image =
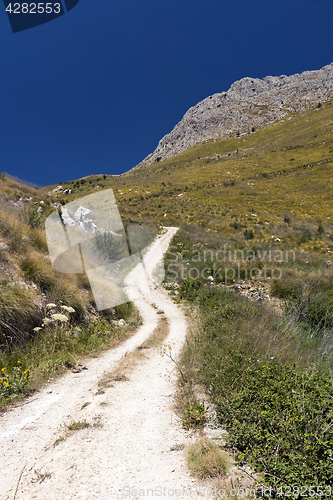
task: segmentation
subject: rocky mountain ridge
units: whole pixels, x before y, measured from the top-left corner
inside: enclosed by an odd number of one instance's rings
[[[245,77],[233,83],[227,92],[217,93],[201,101],[195,106],[190,108],[174,129],[160,140],[154,152],[150,154],[138,165],[133,170],[174,156],[194,145],[208,140],[245,134],[254,132],[258,127],[264,127],[279,120],[285,119],[297,112],[304,112],[331,99],[333,95],[333,62],[319,70],[307,71],[289,76],[283,75],[275,77],[269,76],[262,79]]]

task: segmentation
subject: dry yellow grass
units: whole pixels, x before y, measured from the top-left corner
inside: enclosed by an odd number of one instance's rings
[[[232,465],[232,458],[215,443],[207,438],[200,438],[188,446],[186,456],[189,469],[193,474],[201,479],[210,477],[221,477],[225,476]]]

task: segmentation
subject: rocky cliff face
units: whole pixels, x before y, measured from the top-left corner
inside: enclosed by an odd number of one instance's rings
[[[263,79],[249,78],[247,77],[233,83],[227,92],[218,93],[210,96],[188,110],[181,121],[176,125],[172,131],[161,139],[155,151],[145,158],[136,168],[172,157],[190,147],[207,140],[231,136],[237,134],[247,133],[287,117],[293,112],[304,112],[309,109],[332,98],[333,94],[333,62],[319,70],[309,71],[289,76],[284,75],[276,77],[268,76]]]

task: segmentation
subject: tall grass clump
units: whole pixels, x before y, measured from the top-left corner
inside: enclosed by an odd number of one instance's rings
[[[39,285],[43,291],[48,291],[56,285],[57,277],[55,272],[50,262],[45,255],[35,252],[30,252],[21,258],[19,262],[20,267],[25,276],[35,283]]]
[[[280,280],[272,280],[271,288],[271,292],[273,296],[283,299],[284,303],[284,308],[287,313],[291,314],[299,321],[320,332],[333,327],[333,276],[330,272],[328,273],[313,271],[306,275],[304,273],[291,269],[286,271]]]
[[[200,439],[189,445],[187,452],[187,460],[190,471],[195,475],[201,479],[213,477],[225,476],[232,464],[230,457],[218,445],[212,441],[207,439]]]
[[[89,294],[85,293],[83,283],[80,287],[80,282],[84,282],[80,276],[64,274],[55,271],[47,257],[42,254],[35,251],[31,251],[24,256],[19,260],[19,264],[22,271],[27,278],[40,287],[40,289],[46,293],[50,301],[56,302],[60,301],[65,304],[71,306],[75,309],[77,318],[82,317],[89,302]]]
[[[28,374],[27,379],[23,379],[21,385],[22,391],[15,391],[13,387],[0,397],[0,405],[6,403],[20,392],[38,388],[42,382],[50,377],[74,368],[83,356],[89,355],[96,356],[104,350],[111,348],[131,334],[141,322],[138,312],[133,306],[127,308],[132,311],[127,317],[127,325],[121,326],[115,325],[111,317],[101,316],[94,322],[88,324],[76,322],[74,308],[53,303],[51,303],[46,307],[45,318],[40,317],[32,335],[27,338],[21,345],[13,344],[9,350],[0,349],[0,378],[1,370],[15,382],[16,367],[20,366],[23,376]],[[28,380],[29,384],[24,382]]]
[[[28,230],[27,226],[20,220],[19,215],[19,210],[0,200],[0,237],[4,238],[7,244],[12,251],[16,252],[22,249],[27,246],[27,240],[22,237],[26,237],[26,229]]]
[[[31,332],[33,327],[36,326],[41,317],[41,312],[37,304],[37,298],[36,293],[8,279],[4,279],[0,281],[0,341],[2,349],[6,349],[18,343],[24,343]]]
[[[41,229],[43,224],[43,217],[37,211],[37,207],[30,205],[26,205],[21,209],[20,214],[20,219],[25,223],[32,228],[39,229]]]

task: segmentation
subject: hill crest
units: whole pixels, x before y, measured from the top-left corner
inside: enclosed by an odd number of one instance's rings
[[[327,101],[333,96],[333,62],[319,70],[307,71],[289,76],[283,75],[274,77],[269,75],[262,79],[245,77],[233,83],[227,92],[217,93],[204,99],[188,110],[182,119],[171,132],[165,135],[159,142],[157,148],[132,170],[163,160],[170,158],[195,145],[208,140],[222,138],[250,133],[277,121],[285,119],[298,112],[302,113],[319,104]]]

